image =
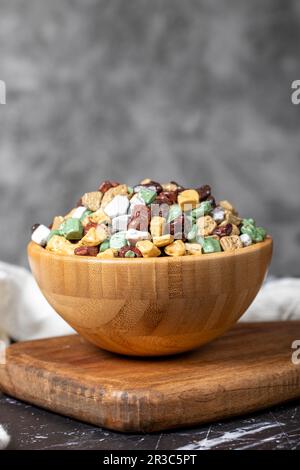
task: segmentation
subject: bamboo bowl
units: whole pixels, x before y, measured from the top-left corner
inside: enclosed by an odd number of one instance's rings
[[[170,257],[142,259],[132,259],[102,260],[91,257],[63,256],[50,253],[32,242],[28,246],[29,263],[34,276],[45,297],[60,316],[88,341],[106,350],[128,355],[151,356],[174,354],[193,349],[208,342],[222,334],[236,323],[252,302],[260,288],[272,256],[272,238],[267,238],[264,242],[237,250],[232,253],[217,253],[200,256]]]

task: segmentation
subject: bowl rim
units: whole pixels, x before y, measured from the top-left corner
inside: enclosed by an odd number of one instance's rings
[[[78,263],[109,264],[122,264],[126,263],[130,264],[161,263],[167,263],[190,262],[191,260],[201,262],[210,260],[234,258],[248,255],[251,253],[255,253],[259,252],[263,249],[268,247],[272,248],[273,244],[273,240],[271,236],[268,235],[264,241],[246,247],[240,248],[230,252],[219,252],[201,255],[170,256],[142,258],[134,258],[130,259],[126,258],[114,258],[108,259],[89,256],[63,255],[54,253],[49,251],[32,241],[29,242],[27,248],[28,256],[34,255],[38,255],[62,261],[72,261]]]

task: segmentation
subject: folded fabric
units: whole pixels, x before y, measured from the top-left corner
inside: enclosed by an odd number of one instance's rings
[[[8,445],[10,441],[10,437],[5,430],[1,424],[0,427],[0,450],[1,450],[5,449]]]
[[[27,340],[69,334],[74,332],[69,325],[62,320],[55,312],[46,300],[40,291],[33,277],[29,271],[23,268],[0,262],[0,340],[5,340],[9,337],[15,340]]]
[[[0,340],[5,340],[9,337],[15,340],[24,340],[63,335],[74,333],[70,326],[60,318],[48,303],[41,293],[33,277],[29,271],[23,268],[0,262]],[[246,321],[266,321],[300,319],[300,279],[294,278],[285,278],[281,279],[272,279],[266,282],[250,307],[241,320]]]

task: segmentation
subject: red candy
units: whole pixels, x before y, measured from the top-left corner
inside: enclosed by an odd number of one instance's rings
[[[219,237],[228,236],[231,234],[232,230],[232,225],[233,224],[229,223],[224,226],[219,226],[214,229],[213,234],[219,236]]]
[[[74,254],[78,256],[97,256],[98,252],[99,252],[97,246],[79,246],[81,247],[77,247],[74,251]]]
[[[125,257],[125,256],[128,251],[133,251],[131,252],[135,253],[135,257],[142,257],[142,255],[141,251],[137,248],[133,246],[123,246],[119,251],[119,257]]]

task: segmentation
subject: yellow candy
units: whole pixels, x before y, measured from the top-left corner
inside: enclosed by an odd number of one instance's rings
[[[151,179],[147,178],[143,180],[139,183],[142,185],[145,185],[151,183]]]
[[[107,259],[116,257],[118,252],[115,250],[111,248],[109,248],[104,251],[99,253],[97,256],[97,258],[102,258]]]
[[[164,183],[161,185],[163,189],[163,191],[171,192],[175,192],[177,189],[177,185],[173,183],[169,182],[170,183]]]
[[[152,257],[156,257],[160,255],[161,253],[160,251],[151,241],[147,240],[142,240],[136,243],[136,247],[140,250],[144,258]]]
[[[234,251],[235,249],[242,248],[243,246],[239,236],[235,235],[230,235],[232,236],[226,236],[221,238],[220,241],[221,247],[222,247],[224,251]]]
[[[153,238],[154,237],[160,237],[163,233],[163,229],[165,222],[166,224],[166,219],[163,217],[158,216],[154,216],[151,220],[150,225],[150,232]]]
[[[186,252],[185,245],[182,240],[177,240],[170,244],[171,245],[166,246],[164,250],[167,255],[172,256],[181,256],[185,255]]]
[[[64,221],[64,217],[62,216],[57,216],[55,217],[54,217],[51,229],[54,230],[58,230],[61,225]]]
[[[187,254],[194,255],[201,255],[202,253],[202,247],[200,244],[196,243],[185,243],[185,247]]]
[[[239,235],[240,233],[240,231],[238,227],[234,224],[232,224],[232,228],[231,235]]]
[[[85,193],[82,197],[82,204],[90,210],[94,212],[95,211],[97,211],[100,207],[101,202],[103,194],[99,191],[93,191],[95,192],[91,192]]]
[[[111,218],[106,214],[105,213],[102,208],[100,208],[95,212],[92,214],[91,214],[88,216],[90,220],[91,221],[99,224],[104,223],[109,225],[110,223],[111,225]],[[85,222],[85,219],[84,220]]]
[[[103,196],[101,203],[101,208],[104,209],[109,202],[117,195],[126,195],[128,198],[128,186],[125,184],[110,188],[108,191],[107,190]]]
[[[63,237],[58,235],[53,235],[55,236],[52,236],[48,243],[46,247],[46,250],[50,251],[57,254],[68,255],[73,255],[74,253],[75,248],[77,248],[78,244],[73,244],[69,241],[67,240]]]
[[[95,229],[95,227],[90,228],[86,234],[80,241],[80,245],[89,246],[96,246],[98,245],[108,238],[109,234],[108,228],[104,225],[98,225]]]
[[[210,216],[202,216],[197,220],[198,234],[200,236],[207,236],[211,234],[216,227],[217,225],[213,218]]]
[[[223,209],[227,210],[236,215],[238,214],[235,208],[230,202],[226,200],[223,200],[219,202],[219,207],[220,205]]]
[[[238,225],[242,222],[242,219],[235,214],[237,213],[234,213],[226,209],[225,212],[225,217],[224,221],[220,224],[220,226],[224,226],[228,224],[229,223],[237,226]]]
[[[174,241],[174,239],[173,235],[169,234],[165,234],[167,235],[155,236],[153,236],[153,244],[158,247],[162,247],[166,246],[170,244]]]
[[[189,189],[181,192],[178,196],[178,203],[180,207],[183,211],[188,210],[194,209],[197,205],[199,202],[199,195],[197,191],[193,189]]]

